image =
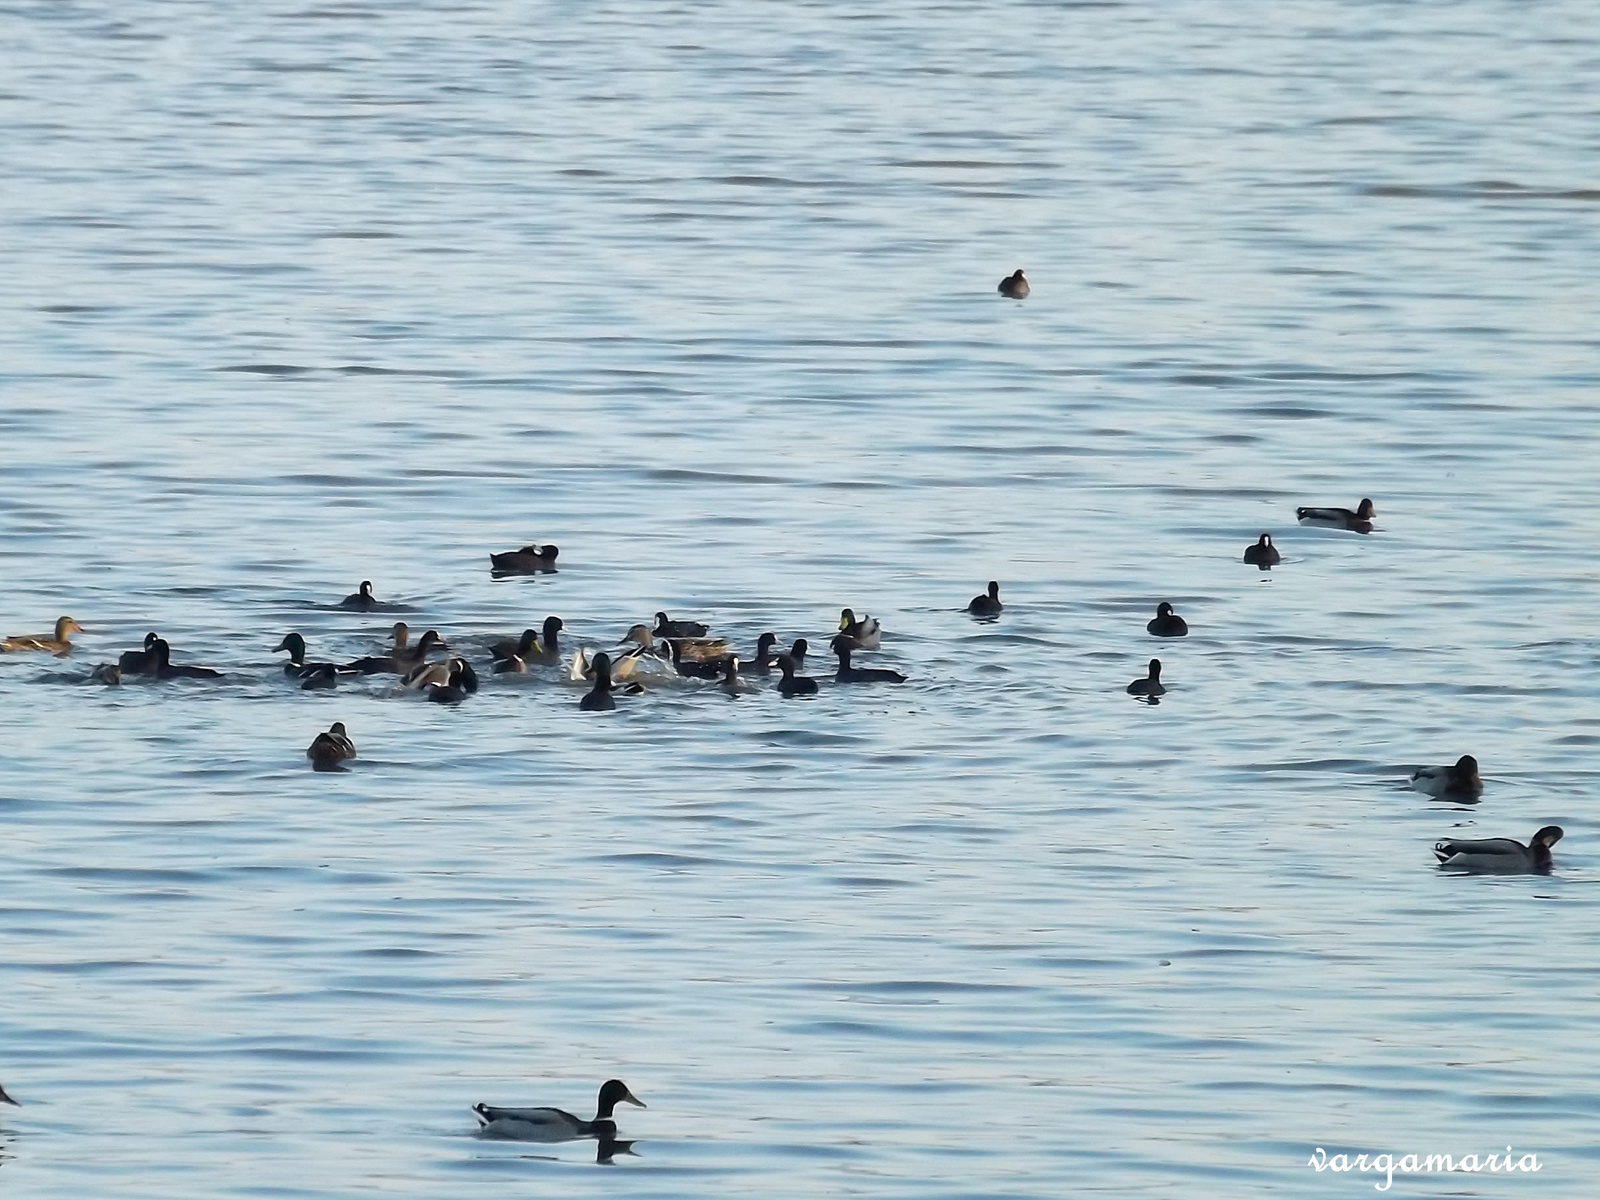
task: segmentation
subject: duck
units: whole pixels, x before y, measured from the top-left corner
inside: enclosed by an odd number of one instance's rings
[[[1304,525],[1339,528],[1364,533],[1371,532],[1375,509],[1371,498],[1363,498],[1355,511],[1339,507],[1300,507],[1296,509],[1297,522]]]
[[[395,671],[402,674],[426,662],[429,654],[436,650],[448,651],[450,648],[437,630],[429,629],[424,632],[415,644],[398,648],[391,654]]]
[[[368,675],[382,673],[394,673],[399,671],[397,656],[407,651],[409,643],[409,626],[404,622],[397,622],[392,626],[391,635],[393,645],[387,653],[364,657],[342,665],[338,668],[341,673]]]
[[[736,654],[725,660],[721,676],[720,687],[731,696],[735,697],[744,692],[751,690],[754,685],[749,681],[741,678],[741,661]]]
[[[7,1094],[3,1086],[0,1086],[0,1102],[10,1104],[14,1106],[21,1107],[20,1103]]]
[[[611,1078],[599,1088],[596,1117],[591,1121],[584,1121],[571,1113],[555,1107],[511,1108],[477,1104],[471,1108],[481,1122],[478,1136],[514,1140],[553,1142],[616,1133],[612,1116],[617,1104],[628,1103],[642,1108],[646,1107],[621,1080]]]
[[[1160,680],[1161,668],[1161,663],[1159,659],[1152,658],[1149,662],[1148,669],[1148,677],[1134,680],[1128,685],[1126,690],[1129,694],[1137,696],[1159,696],[1165,694],[1166,690]]]
[[[491,657],[498,660],[516,657],[526,663],[532,661],[558,661],[562,656],[557,635],[565,626],[559,616],[550,615],[546,617],[541,631],[531,628],[525,629],[519,640],[508,639],[500,641],[490,647]]]
[[[1272,543],[1271,534],[1263,532],[1259,537],[1258,541],[1244,549],[1243,561],[1248,564],[1256,565],[1263,571],[1268,570],[1281,562],[1281,554]]]
[[[208,668],[183,665],[174,667],[170,661],[170,645],[165,639],[157,638],[152,647],[152,652],[156,655],[155,668],[151,673],[160,679],[183,678],[206,679],[217,679],[223,677],[222,673]]]
[[[633,644],[642,649],[650,649],[654,647],[655,636],[650,627],[644,623],[636,623],[630,627],[619,640],[619,644]]]
[[[1004,607],[999,597],[999,585],[997,581],[989,581],[986,593],[974,597],[965,608],[968,613],[978,617],[993,617],[998,615]]]
[[[468,696],[476,693],[479,687],[478,677],[468,661],[464,658],[456,657],[443,664],[448,668],[444,682],[430,682],[423,687],[427,700],[437,703],[458,703]]]
[[[154,663],[152,648],[159,635],[154,632],[148,632],[145,636],[142,649],[123,652],[119,658],[118,667],[123,675],[141,675],[150,673]]]
[[[764,632],[758,638],[754,657],[749,660],[740,659],[740,671],[744,673],[769,673],[773,665],[775,655],[776,635],[770,632]]]
[[[346,769],[339,765],[342,761],[356,757],[357,753],[343,723],[335,721],[328,730],[318,734],[306,751],[306,755],[312,762],[314,770],[321,772],[341,771]]]
[[[881,623],[866,613],[859,621],[850,608],[843,608],[841,612],[839,627],[840,633],[852,642],[852,649],[876,650],[881,646]]]
[[[999,294],[1008,298],[1021,299],[1026,298],[1030,293],[1030,286],[1021,267],[1010,275],[1002,279],[997,288]]]
[[[694,638],[705,637],[709,631],[708,626],[703,623],[692,621],[671,621],[663,610],[656,614],[656,626],[650,631],[655,637],[666,638]]]
[[[1410,784],[1412,788],[1436,798],[1453,797],[1467,798],[1479,796],[1483,789],[1478,762],[1473,755],[1462,755],[1454,765],[1418,767],[1411,775]]]
[[[908,678],[899,672],[885,668],[858,668],[851,665],[851,655],[854,648],[852,639],[845,634],[835,635],[830,645],[838,657],[839,663],[835,678],[840,683],[883,682],[904,683]]]
[[[74,632],[88,632],[71,616],[61,616],[56,621],[53,634],[29,635],[16,635],[0,640],[0,652],[37,651],[51,653],[60,658],[70,654],[73,648],[68,635]]]
[[[672,666],[678,675],[691,678],[718,679],[724,675],[727,658],[705,659],[686,658],[682,641],[677,639],[669,639]]]
[[[804,637],[795,639],[789,652],[789,657],[793,659],[795,666],[797,670],[803,669],[806,657],[809,651],[809,643]]]
[[[1552,825],[1539,829],[1526,845],[1509,838],[1474,840],[1445,839],[1435,844],[1434,851],[1442,868],[1476,873],[1497,874],[1549,873],[1552,865],[1551,847],[1565,835],[1562,827]]]
[[[301,690],[329,690],[337,687],[338,677],[337,668],[331,663],[310,664],[301,675]]]
[[[1159,637],[1183,637],[1187,635],[1188,629],[1186,622],[1174,612],[1172,604],[1162,601],[1158,606],[1156,617],[1147,623],[1147,631],[1152,635]]]
[[[357,593],[352,593],[339,602],[338,607],[342,609],[357,611],[370,611],[382,607],[382,602],[376,599],[372,593],[373,583],[369,580],[363,580]]]
[[[402,676],[401,686],[409,690],[424,690],[433,686],[448,686],[458,671],[457,664],[467,665],[465,659],[455,657],[448,659],[431,662],[421,662],[410,669]]]
[[[582,697],[579,703],[580,712],[613,711],[616,706],[612,695],[611,660],[607,654],[601,653],[595,656],[592,665],[594,680],[592,689]],[[605,1092],[602,1088],[600,1116],[609,1116],[610,1110],[605,1107]]]
[[[778,686],[779,693],[786,697],[801,695],[815,695],[818,691],[818,684],[814,678],[798,675],[795,659],[790,655],[778,655],[775,659],[776,664],[782,673]]]
[[[514,551],[489,555],[493,572],[500,574],[556,573],[555,562],[560,552],[556,545],[539,546],[531,544]]]
[[[338,670],[334,664],[325,662],[305,663],[306,646],[303,636],[296,632],[289,632],[283,638],[273,652],[288,651],[291,658],[283,664],[283,674],[292,677],[305,678],[326,668],[330,672]]]
[[[106,663],[95,666],[91,671],[88,677],[88,682],[98,683],[109,686],[120,686],[122,682],[122,673],[119,665]]]

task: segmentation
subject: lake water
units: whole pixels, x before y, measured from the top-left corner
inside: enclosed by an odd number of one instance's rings
[[[1537,1153],[1538,1174],[1397,1177],[1393,1195],[1589,1197],[1600,1174],[1596,810],[1600,643],[1595,624],[1599,28],[1587,3],[766,3],[99,3],[7,4],[0,412],[1,636],[79,619],[76,654],[1,658],[0,1081],[25,1107],[0,1110],[0,1189],[13,1198],[419,1197],[1360,1197],[1376,1177],[1307,1168],[1311,1153]],[[557,672],[486,684],[457,709],[398,695],[383,675],[301,693],[271,650],[293,628],[323,657],[371,653],[397,618],[472,650],[560,613],[570,642],[602,646],[659,609],[708,621],[747,648],[763,630],[811,639],[817,676],[842,605],[877,615],[905,686],[833,687],[811,702],[668,686],[589,716]],[[618,1114],[637,1155],[597,1167],[593,1145],[479,1141],[470,1103],[588,1105],[614,1075],[650,1106]],[[1550,877],[1443,876],[1430,851],[1441,836],[1528,836],[1545,823],[1565,828]],[[149,629],[227,679],[100,687],[60,681],[136,646]],[[1413,766],[1480,758],[1482,804],[1438,803],[1404,787]],[[1295,527],[1294,507],[1371,498],[1380,517],[1372,535]],[[486,554],[538,539],[560,545],[559,574],[493,581]],[[303,747],[341,719],[362,754],[347,775],[313,774]],[[1156,642],[1143,627],[1163,599],[1191,622],[1186,641]],[[1157,653],[1171,692],[1155,707],[1123,692]],[[330,607],[365,578],[394,611],[356,615]],[[993,577],[1008,607],[993,625],[960,610]],[[1270,574],[1239,562],[1262,530],[1285,554]],[[994,289],[1021,266],[1034,292],[1019,304]]]

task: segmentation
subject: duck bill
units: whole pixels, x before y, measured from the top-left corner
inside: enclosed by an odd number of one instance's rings
[[[849,621],[845,618],[841,618],[838,628],[842,632],[849,628]]]
[[[20,1103],[11,1097],[4,1091],[3,1087],[0,1087],[0,1101],[14,1106],[21,1107]]]
[[[640,1100],[632,1094],[631,1090],[625,1092],[621,1099],[623,1101],[638,1107],[644,1108],[648,1107],[644,1102]]]

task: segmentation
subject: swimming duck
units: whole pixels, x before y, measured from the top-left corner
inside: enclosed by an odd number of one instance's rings
[[[1156,617],[1147,623],[1147,631],[1152,635],[1159,637],[1182,637],[1187,635],[1188,629],[1185,620],[1175,613],[1171,604],[1163,601],[1158,606]]]
[[[283,673],[290,677],[306,678],[314,674],[322,672],[324,668],[331,673],[337,669],[334,664],[323,662],[305,663],[306,645],[304,639],[298,632],[289,632],[283,638],[273,652],[288,651],[291,658],[283,664]]]
[[[357,757],[356,751],[343,723],[335,722],[328,731],[318,734],[306,751],[306,755],[312,762],[314,770],[323,772],[340,771],[346,769],[339,765],[342,761]]]
[[[152,648],[159,635],[154,632],[149,632],[144,636],[143,649],[124,652],[120,655],[118,665],[120,672],[125,675],[141,675],[150,673],[154,665],[154,658]]]
[[[2,1085],[0,1088],[0,1101],[11,1105],[21,1107],[20,1103],[6,1093]]]
[[[999,585],[997,581],[989,581],[986,594],[975,596],[969,603],[966,610],[969,614],[979,617],[993,617],[998,615],[1004,607],[999,597]]]
[[[1243,556],[1243,561],[1248,564],[1256,565],[1262,570],[1270,570],[1271,567],[1279,564],[1281,560],[1280,552],[1272,543],[1270,534],[1262,533],[1256,543],[1247,547]]]
[[[776,634],[766,631],[759,636],[754,657],[750,660],[740,660],[740,671],[744,673],[769,673],[775,656]]]
[[[797,671],[803,669],[809,646],[806,638],[796,638],[788,654],[793,660]]]
[[[1129,694],[1139,696],[1159,696],[1165,694],[1166,690],[1160,681],[1161,665],[1160,659],[1154,659],[1149,660],[1148,677],[1134,680],[1128,685],[1126,690]]]
[[[731,696],[736,696],[752,689],[754,685],[741,677],[741,662],[737,655],[732,655],[725,662],[721,677],[720,687]]]
[[[429,701],[437,703],[457,703],[476,692],[479,687],[478,677],[468,661],[457,656],[444,664],[448,669],[444,682],[429,682],[423,689]]]
[[[1565,835],[1559,826],[1546,826],[1537,831],[1528,845],[1506,838],[1475,840],[1446,839],[1436,843],[1434,850],[1441,867],[1476,873],[1507,874],[1549,873],[1552,864],[1551,847]]]
[[[494,573],[502,574],[556,573],[555,563],[560,550],[554,545],[539,546],[531,544],[514,551],[489,555]]]
[[[1027,297],[1030,293],[1030,286],[1024,275],[1023,270],[1019,268],[1000,282],[997,289],[1000,294],[1008,298],[1022,299]]]
[[[395,671],[402,674],[426,662],[427,656],[435,650],[448,651],[449,647],[437,630],[429,629],[424,632],[415,644],[395,649],[392,654]]]
[[[212,679],[223,678],[222,673],[208,668],[183,665],[174,667],[170,662],[170,644],[164,639],[158,637],[152,646],[152,652],[156,655],[155,668],[151,673],[161,679],[179,678]]]
[[[850,661],[854,643],[847,634],[835,635],[830,644],[838,658],[839,663],[835,678],[839,683],[882,682],[905,683],[908,677],[896,671],[884,668],[857,668],[852,666]]]
[[[525,663],[532,661],[557,661],[562,657],[557,634],[565,627],[559,616],[550,615],[545,618],[542,631],[531,628],[525,630],[518,640],[503,640],[490,647],[490,656],[496,659],[520,658]]]
[[[436,686],[448,686],[459,672],[458,664],[466,666],[466,660],[458,657],[432,662],[422,662],[411,668],[402,676],[401,686],[409,690],[422,690]]]
[[[372,581],[363,579],[357,593],[352,593],[339,602],[338,607],[342,609],[357,611],[370,611],[382,607],[382,602],[376,599],[372,593]]]
[[[0,641],[0,652],[37,651],[51,653],[60,658],[70,654],[73,648],[68,636],[73,632],[87,632],[77,621],[69,616],[62,616],[56,621],[53,634],[11,636]]]
[[[727,658],[711,659],[685,659],[683,643],[678,639],[669,639],[672,665],[678,674],[685,677],[708,679],[717,679],[723,677]]]
[[[613,687],[611,676],[611,662],[608,655],[601,653],[595,656],[592,666],[594,677],[593,687],[579,702],[580,711],[610,711],[616,709],[615,701],[611,694]],[[605,1107],[605,1093],[602,1088],[600,1116],[609,1116],[611,1110]],[[612,1101],[613,1108],[616,1101]]]
[[[1371,532],[1375,509],[1371,498],[1363,498],[1355,511],[1338,507],[1300,507],[1296,509],[1297,520],[1304,525],[1339,528],[1364,533]]]
[[[479,1136],[515,1140],[554,1142],[614,1133],[615,1125],[611,1118],[617,1104],[625,1102],[642,1108],[647,1106],[633,1095],[630,1089],[620,1080],[612,1079],[604,1083],[599,1090],[596,1117],[591,1121],[585,1121],[564,1110],[552,1107],[530,1108],[509,1108],[477,1104],[471,1107],[482,1123],[478,1132]]]
[[[843,608],[841,612],[839,627],[840,633],[851,641],[851,649],[875,650],[880,648],[881,640],[881,622],[866,614],[858,621],[850,608]]]
[[[338,668],[341,673],[368,675],[380,673],[394,673],[400,670],[396,656],[407,652],[409,641],[409,626],[404,622],[396,622],[392,628],[391,634],[393,645],[387,653],[364,657],[342,665]]]
[[[693,621],[675,621],[668,618],[664,611],[656,613],[656,626],[650,631],[655,637],[674,638],[696,638],[705,637],[709,631],[708,626],[702,623]]]
[[[1417,768],[1411,776],[1410,783],[1413,788],[1436,798],[1454,797],[1469,798],[1478,796],[1482,791],[1482,783],[1479,773],[1479,764],[1473,755],[1463,755],[1455,764],[1443,766],[1426,766]]]
[[[815,695],[819,689],[815,678],[797,675],[795,659],[789,655],[778,655],[774,661],[782,673],[782,677],[778,685],[779,692],[786,697],[801,695]]]

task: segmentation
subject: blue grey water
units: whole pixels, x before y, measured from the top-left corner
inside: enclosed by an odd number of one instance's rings
[[[25,1107],[0,1109],[0,1190],[8,1197],[1115,1197],[1362,1196],[1375,1178],[1307,1168],[1310,1153],[1537,1153],[1538,1174],[1396,1178],[1394,1194],[1589,1197],[1599,1171],[1596,609],[1600,34],[1589,3],[1174,0],[1170,3],[443,3],[55,1],[3,6],[0,394],[0,637],[80,620],[73,657],[0,657],[0,1081]],[[844,604],[877,616],[904,687],[824,688],[813,702],[667,686],[590,717],[553,673],[486,685],[458,709],[397,695],[383,676],[308,695],[283,678],[271,648],[293,628],[322,656],[370,653],[398,617],[473,648],[559,613],[571,642],[602,646],[659,609],[706,620],[746,647],[765,629],[822,648]],[[650,1106],[619,1114],[636,1155],[597,1167],[593,1142],[538,1146],[476,1140],[470,1103],[587,1105],[614,1074]],[[1438,873],[1430,849],[1441,836],[1527,836],[1549,823],[1565,827],[1550,877],[1468,878]],[[134,646],[151,629],[225,681],[50,686]],[[1472,752],[1488,780],[1481,805],[1440,803],[1405,788],[1410,769]],[[560,545],[559,574],[493,581],[486,554],[538,540]],[[1295,505],[1377,503],[1373,534],[1296,528]],[[311,773],[303,747],[341,719],[362,754],[347,775]],[[1187,640],[1157,643],[1143,628],[1163,598],[1191,622]],[[1172,691],[1155,707],[1123,692],[1156,653]],[[366,577],[393,610],[355,615],[329,607]],[[993,577],[1008,607],[993,625],[960,610]],[[1239,557],[1266,530],[1286,560],[1265,575]],[[1034,288],[1020,304],[994,291],[1019,266]]]

